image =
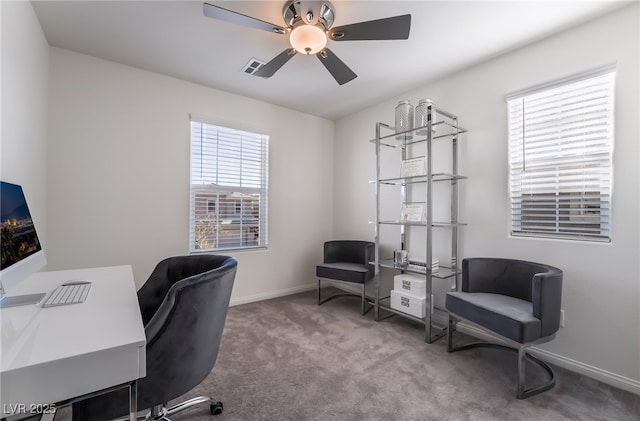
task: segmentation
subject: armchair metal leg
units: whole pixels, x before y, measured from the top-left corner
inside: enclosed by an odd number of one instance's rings
[[[526,347],[522,347],[522,349],[518,351],[519,355],[519,359],[518,364],[519,364],[517,398],[520,399],[524,399],[533,396],[551,389],[555,386],[555,376],[552,368],[543,361],[533,355],[526,353]],[[527,389],[525,387],[525,358],[528,359],[536,364],[546,371],[550,379],[545,383],[539,386]]]
[[[551,367],[543,361],[525,351],[530,346],[550,341],[556,336],[554,335],[539,340],[531,343],[523,344],[518,343],[507,338],[502,337],[510,346],[500,344],[481,342],[477,342],[455,347],[453,344],[453,333],[456,329],[457,320],[449,313],[449,320],[447,352],[451,353],[474,348],[498,348],[507,350],[518,353],[517,370],[517,382],[516,397],[519,399],[524,399],[546,391],[552,389],[555,385],[555,376]],[[539,386],[527,389],[525,385],[525,369],[526,359],[536,364],[546,372],[549,378],[546,382]]]
[[[453,316],[449,315],[448,319],[447,340],[447,351],[449,352],[453,352],[453,333],[455,330],[457,325],[457,321]]]
[[[373,307],[371,304],[367,310],[366,306],[367,303],[366,298],[366,284],[362,284],[361,295],[350,293],[338,293],[321,299],[321,281],[322,280],[318,279],[317,298],[317,305],[320,305],[335,298],[342,297],[357,297],[361,299],[361,314],[364,315],[368,313]]]
[[[361,300],[361,314],[364,315],[366,314],[366,284],[363,283],[362,285]]]
[[[366,294],[366,283],[362,283],[362,304],[361,315],[365,315],[375,307],[372,303],[369,303],[369,308],[366,308],[367,303]]]
[[[517,385],[517,398],[521,400],[524,396],[525,388],[525,367],[526,363],[525,359],[526,355],[526,350],[523,346],[518,349],[518,357],[517,366],[518,370]]]

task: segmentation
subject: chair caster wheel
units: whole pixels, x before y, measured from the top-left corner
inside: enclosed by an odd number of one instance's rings
[[[210,404],[210,409],[211,415],[218,415],[222,413],[223,409],[223,403],[219,401]]]

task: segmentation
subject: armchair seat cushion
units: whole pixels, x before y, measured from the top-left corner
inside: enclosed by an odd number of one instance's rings
[[[446,296],[446,308],[454,314],[485,327],[490,330],[519,343],[526,343],[539,339],[541,335],[541,321],[534,316],[532,302],[500,294],[475,292],[449,292]]]
[[[362,264],[354,263],[337,262],[335,263],[324,263],[316,266],[316,276],[320,278],[333,279],[349,282],[358,283],[364,283],[368,281],[370,277],[370,272],[369,267]]]

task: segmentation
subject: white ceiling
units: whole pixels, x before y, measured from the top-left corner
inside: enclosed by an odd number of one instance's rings
[[[174,77],[331,119],[337,119],[369,105],[398,95],[445,75],[496,56],[620,7],[629,2],[611,1],[362,1],[332,0],[336,11],[335,26],[409,13],[413,16],[409,40],[329,42],[328,46],[359,76],[343,86],[338,85],[316,57],[297,54],[269,80],[242,73],[243,66],[253,57],[267,62],[288,47],[288,37],[204,17],[203,1],[32,1],[35,11],[50,45],[67,49]],[[213,4],[283,26],[282,9],[285,1],[223,1],[209,0]]]

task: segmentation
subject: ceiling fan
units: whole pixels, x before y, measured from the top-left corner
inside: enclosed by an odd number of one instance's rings
[[[341,86],[358,76],[326,46],[328,40],[337,41],[408,39],[412,20],[410,14],[362,22],[331,28],[335,18],[334,6],[327,0],[290,0],[285,3],[282,13],[286,26],[280,26],[208,3],[204,2],[204,16],[284,35],[288,34],[291,47],[286,49],[258,70],[254,75],[269,78],[295,55],[299,52],[308,55],[314,54]]]

